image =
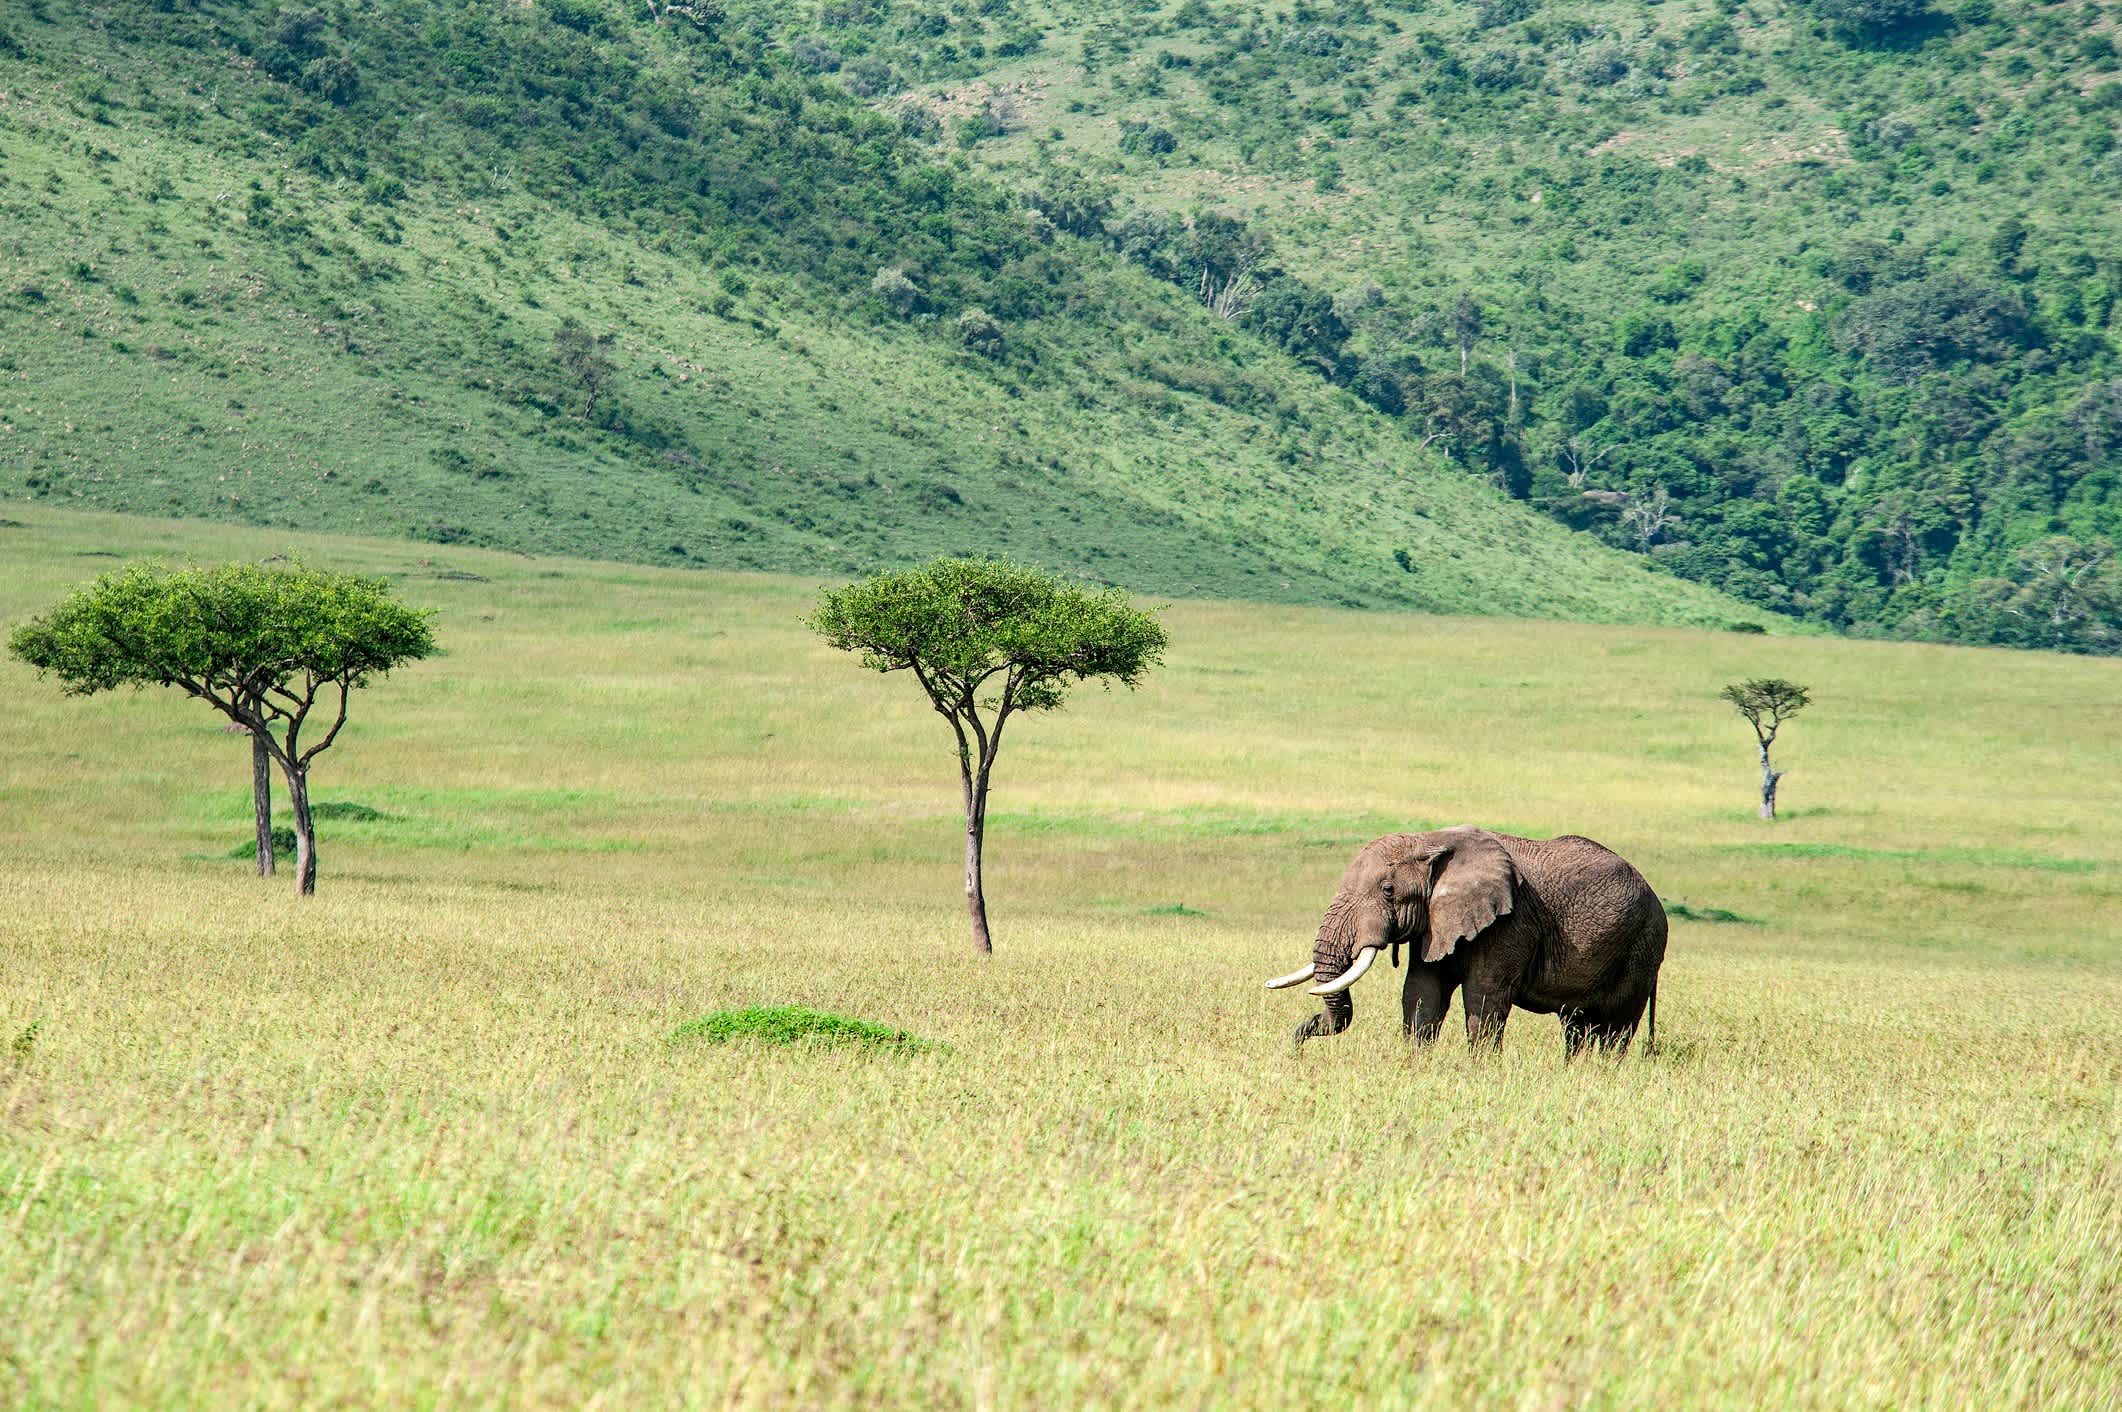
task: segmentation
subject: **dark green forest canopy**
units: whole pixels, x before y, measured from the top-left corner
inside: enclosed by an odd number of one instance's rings
[[[961,123],[957,141],[1069,230],[1097,234],[1174,282],[1224,281],[1238,246],[1261,286],[1241,322],[1554,517],[1748,598],[1852,630],[2113,651],[2122,598],[2112,545],[2122,528],[2122,375],[2111,334],[2122,270],[2115,209],[2122,192],[2115,7],[1909,0],[1632,4],[1417,0],[1262,6],[1206,0],[1136,5],[1125,21],[1090,3],[773,7],[737,0],[731,11],[854,91],[990,89],[984,121]]]
[[[120,130],[138,124],[261,174],[200,206],[210,279],[166,291],[188,329],[184,346],[124,350],[147,377],[212,345],[224,270],[278,261],[312,284],[300,313],[357,360],[389,346],[422,257],[390,255],[419,210],[455,210],[495,271],[494,305],[455,312],[429,356],[460,363],[459,387],[542,424],[539,441],[627,462],[729,506],[681,534],[628,521],[579,484],[518,485],[509,444],[434,447],[428,476],[540,518],[542,541],[761,567],[761,528],[848,544],[874,521],[859,476],[795,487],[715,474],[716,444],[662,413],[620,351],[615,395],[568,381],[546,332],[526,337],[504,313],[515,258],[585,281],[571,316],[600,331],[585,254],[546,242],[527,200],[701,271],[695,299],[711,317],[761,319],[762,292],[825,323],[902,330],[1014,397],[1210,404],[1256,416],[1295,479],[1330,435],[1276,380],[1298,374],[1383,414],[1407,446],[1672,572],[1844,630],[2105,651],[2118,645],[2122,374],[2113,343],[2122,68],[2105,8],[2001,3],[1538,4],[1536,0],[1098,6],[1073,0],[645,6],[595,0],[258,7],[214,0],[42,1],[0,16],[0,71],[35,75],[73,123],[68,156],[103,178],[0,186],[10,216],[118,211],[152,244],[181,187],[110,188]],[[156,294],[104,283],[93,259],[53,269],[18,241],[0,302],[8,326],[83,344],[112,335],[48,317],[84,288],[126,307]],[[961,494],[938,474],[920,492],[934,513],[865,552],[903,563],[950,546]],[[20,461],[26,494],[107,496],[71,449]],[[1363,587],[1283,587],[1364,603],[1403,602],[1415,564],[1380,553]],[[1208,338],[1138,291],[1145,276],[1221,315]],[[521,542],[520,530],[452,516],[417,531],[440,541]],[[178,508],[273,521],[273,509],[228,491]],[[357,203],[337,236],[307,191]],[[1005,483],[1059,475],[1032,454],[1001,469]],[[244,415],[240,368],[223,363],[232,429]],[[577,516],[609,539],[553,540]],[[1240,591],[1294,577],[1271,560]],[[217,431],[221,409],[201,406],[193,437]]]

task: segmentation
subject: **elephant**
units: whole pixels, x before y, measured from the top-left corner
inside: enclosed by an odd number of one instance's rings
[[[1618,854],[1581,835],[1530,840],[1463,825],[1432,832],[1389,834],[1363,846],[1348,867],[1319,927],[1311,964],[1265,983],[1272,990],[1314,980],[1310,993],[1324,998],[1324,1010],[1297,1026],[1295,1042],[1342,1032],[1354,1019],[1350,989],[1388,948],[1397,967],[1402,944],[1411,951],[1402,997],[1403,1031],[1424,1045],[1436,1039],[1455,990],[1463,989],[1467,1032],[1472,1045],[1499,1046],[1511,1007],[1561,1016],[1566,1059],[1588,1044],[1625,1052],[1648,1004],[1651,1042],[1655,1042],[1655,997],[1669,927],[1662,903],[1638,871]]]

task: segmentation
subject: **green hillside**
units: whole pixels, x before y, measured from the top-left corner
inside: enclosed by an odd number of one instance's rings
[[[58,504],[667,563],[845,573],[952,550],[996,551],[1151,592],[1605,619],[1714,623],[1764,615],[1552,525],[1416,445],[1400,426],[1106,247],[1029,221],[1019,201],[734,28],[656,23],[592,4],[414,4],[274,10],[226,3],[53,4],[0,10],[0,489]]]
[[[1239,319],[1404,423],[1473,474],[1495,478],[1552,516],[1734,593],[1852,630],[2105,651],[2122,645],[2122,580],[2112,556],[2122,525],[2122,372],[2112,332],[2122,276],[2119,6],[1978,0],[1672,0],[1668,3],[1412,0],[1091,4],[1076,0],[775,4],[732,0],[732,11],[802,64],[877,102],[932,111],[952,143],[1053,214],[1182,287],[1250,290]]]
[[[1151,591],[1576,617],[1732,622],[1773,611],[1847,631],[2104,652],[2122,647],[2122,359],[2115,347],[2122,66],[2111,8],[1890,0],[1540,4],[1537,0],[1091,5],[1072,0],[633,6],[606,0],[251,6],[229,0],[37,1],[0,10],[1,493],[99,506],[663,562],[843,573],[949,550],[994,550]]]

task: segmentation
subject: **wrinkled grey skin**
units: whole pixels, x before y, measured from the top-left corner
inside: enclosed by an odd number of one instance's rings
[[[1667,939],[1667,918],[1658,897],[1629,862],[1592,840],[1572,835],[1537,841],[1461,826],[1436,832],[1387,835],[1364,846],[1348,867],[1315,941],[1313,986],[1339,977],[1365,947],[1382,947],[1396,965],[1402,945],[1409,949],[1402,999],[1404,1031],[1423,1044],[1435,1040],[1455,991],[1463,991],[1467,1032],[1472,1043],[1498,1045],[1512,1007],[1562,1017],[1566,1057],[1588,1044],[1625,1051],[1648,1004],[1655,1039],[1655,989]],[[1296,1042],[1341,1032],[1353,1020],[1352,990],[1323,998],[1325,1009],[1296,1028]]]

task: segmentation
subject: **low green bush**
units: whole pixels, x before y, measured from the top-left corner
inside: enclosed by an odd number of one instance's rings
[[[669,1036],[674,1044],[698,1039],[716,1043],[749,1040],[780,1046],[859,1046],[892,1049],[907,1053],[947,1051],[947,1046],[884,1025],[801,1006],[761,1006],[718,1012],[678,1025]]]

